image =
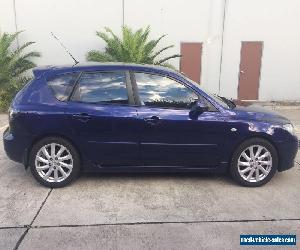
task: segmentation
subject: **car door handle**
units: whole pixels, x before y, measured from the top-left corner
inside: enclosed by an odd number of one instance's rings
[[[157,116],[154,116],[150,117],[144,118],[144,121],[148,124],[152,126],[158,125],[160,121],[160,118]]]
[[[91,116],[86,113],[82,113],[80,114],[76,114],[72,115],[73,118],[79,120],[83,122],[86,122],[90,120],[91,118]]]

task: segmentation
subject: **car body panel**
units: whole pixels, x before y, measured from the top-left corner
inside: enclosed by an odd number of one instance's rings
[[[169,109],[157,108],[139,107],[137,111],[139,118],[144,120],[144,126],[141,138],[141,144],[142,160],[145,165],[170,165],[202,167],[216,167],[220,159],[221,148],[229,131],[228,124],[224,122],[224,118],[220,112],[205,112],[199,116],[197,120],[190,119],[188,110],[182,109]],[[160,119],[153,124],[146,121],[153,116]]]
[[[68,126],[72,133],[72,137],[76,137],[80,142],[83,153],[90,161],[94,165],[98,167],[121,164],[126,165],[135,165],[140,164],[139,151],[139,132],[141,129],[142,125],[137,116],[136,108],[134,107],[123,105],[99,105],[74,102],[70,102],[68,106],[65,110],[65,114],[68,121]]]

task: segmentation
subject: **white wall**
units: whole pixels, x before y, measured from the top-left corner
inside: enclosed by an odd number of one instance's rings
[[[225,30],[222,71],[221,80],[221,94],[237,98],[238,77],[240,58],[241,41],[264,41],[259,96],[260,100],[300,100],[300,0],[295,0],[228,0]]]
[[[174,48],[167,53],[180,53],[180,42],[203,42],[202,69],[201,81],[204,87],[211,91],[215,92],[218,90],[219,74],[219,68],[221,48],[221,37],[223,9],[224,0],[191,0],[187,1],[177,0],[154,0],[150,1],[132,0],[125,0],[125,23],[131,27],[138,28],[142,26],[151,25],[154,37],[158,37],[162,34],[169,34],[163,41],[161,45],[175,44]],[[179,59],[175,59],[170,61],[179,69]]]
[[[14,32],[15,30],[14,16],[13,1],[11,0],[1,0],[0,3],[0,32]]]
[[[53,0],[49,1],[43,0],[16,0],[18,19],[18,23],[19,29],[27,31],[22,35],[22,39],[36,41],[36,50],[41,51],[43,57],[39,60],[39,64],[69,64],[73,62],[56,41],[51,37],[50,32],[54,32],[64,43],[79,61],[84,61],[85,55],[88,50],[92,48],[104,48],[104,43],[94,33],[105,26],[109,26],[114,30],[119,30],[121,25],[121,7],[120,0],[101,1],[97,0],[90,0],[86,1],[82,0],[77,1],[71,0]]]
[[[241,41],[264,41],[264,46],[259,94],[260,100],[300,100],[300,72],[298,68],[300,64],[300,34],[299,30],[300,18],[300,0],[227,0],[226,19],[224,37],[223,58],[221,80],[221,94],[227,96],[236,98],[240,57]],[[87,51],[91,49],[104,49],[104,44],[95,34],[96,30],[103,30],[103,27],[108,26],[118,33],[122,24],[122,0],[50,0],[16,0],[17,22],[19,30],[27,30],[20,37],[20,42],[31,41],[36,41],[34,48],[42,53],[42,57],[36,61],[39,65],[52,64],[69,64],[73,63],[57,42],[50,35],[51,30],[61,39],[79,61],[83,62]],[[222,35],[224,0],[191,0],[187,1],[177,0],[125,0],[125,23],[135,29],[143,26],[150,25],[152,30],[152,38],[156,38],[162,34],[168,34],[160,46],[172,44],[176,46],[166,54],[180,53],[180,42],[203,42],[202,69],[201,81],[203,86],[212,92],[218,92]],[[15,32],[13,5],[13,0],[0,0],[0,31]],[[179,59],[175,59],[170,62],[178,67]]]

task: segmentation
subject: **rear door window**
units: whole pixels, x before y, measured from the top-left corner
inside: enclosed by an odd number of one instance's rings
[[[69,73],[71,74],[66,74],[57,76],[48,80],[48,85],[52,90],[56,98],[61,101],[66,101],[70,95],[72,91],[74,85],[79,74],[77,73]]]
[[[119,104],[129,104],[128,97],[126,86],[126,76],[125,72],[121,71],[114,71],[112,72],[103,72],[83,73],[79,80],[78,85],[74,94],[73,100],[82,102],[87,103],[96,103]]]

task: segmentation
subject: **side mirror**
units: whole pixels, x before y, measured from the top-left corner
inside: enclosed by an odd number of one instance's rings
[[[197,119],[199,115],[200,115],[204,112],[208,111],[209,109],[209,107],[205,104],[202,102],[198,101],[191,109],[189,113],[190,118],[193,119]]]

